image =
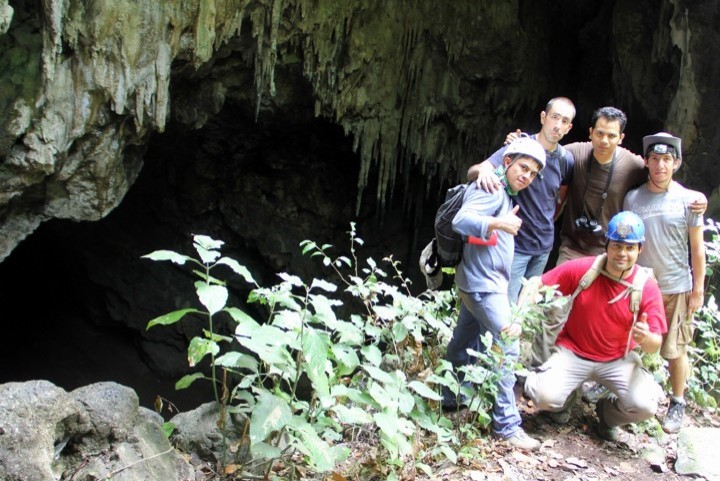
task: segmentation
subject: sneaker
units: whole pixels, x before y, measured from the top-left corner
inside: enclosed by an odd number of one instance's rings
[[[543,411],[543,415],[549,419],[553,422],[557,424],[566,424],[569,422],[572,412],[572,408],[576,402],[578,395],[578,389],[576,389],[571,392],[561,410],[557,411]]]
[[[605,404],[612,402],[613,401],[607,397],[599,399],[597,402],[595,410],[599,420],[597,430],[600,437],[608,441],[615,442],[619,441],[619,428],[609,426],[605,420],[604,413]]]
[[[662,429],[667,433],[677,433],[681,429],[683,420],[686,403],[684,402],[678,402],[672,399],[671,399],[667,414],[662,425]]]
[[[588,403],[597,403],[598,400],[607,396],[610,392],[606,387],[599,383],[595,383],[586,389],[584,387],[583,390],[582,399]]]
[[[509,437],[504,439],[509,445],[515,448],[522,449],[530,451],[534,451],[539,449],[541,445],[540,441],[529,436],[524,430],[521,429]]]

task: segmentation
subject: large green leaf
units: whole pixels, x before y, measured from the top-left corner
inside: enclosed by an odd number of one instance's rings
[[[279,365],[282,369],[294,367],[294,361],[287,349],[288,345],[294,349],[301,349],[296,334],[289,333],[273,326],[263,325],[259,325],[256,329],[248,333],[238,333],[240,325],[236,331],[236,338],[239,343],[257,354],[261,360],[269,364]]]
[[[438,401],[442,400],[442,396],[422,382],[416,380],[410,382],[408,386],[422,397],[433,400]]]
[[[337,364],[335,371],[335,375],[339,377],[350,375],[357,369],[360,364],[360,361],[358,356],[356,350],[348,346],[340,344],[331,344],[331,350],[336,360]]]
[[[206,235],[198,234],[193,235],[193,241],[196,247],[200,247],[207,250],[218,250],[223,246],[225,242],[221,240],[216,240]]]
[[[450,460],[453,464],[457,464],[457,453],[451,447],[447,445],[441,444],[439,447],[440,451],[446,456],[448,460]]]
[[[336,315],[333,309],[333,306],[339,306],[343,304],[339,301],[329,299],[325,296],[321,295],[310,295],[310,302],[314,310],[315,314],[313,317],[314,320],[334,330],[338,323]]]
[[[219,357],[214,361],[217,366],[239,369],[246,369],[256,373],[258,369],[258,362],[254,357],[247,354],[234,351],[231,351]]]
[[[194,261],[194,259],[190,257],[183,255],[177,253],[172,251],[166,250],[159,250],[143,256],[141,257],[149,259],[156,261],[164,261],[168,260],[179,265],[183,265],[187,262]]]
[[[220,256],[220,252],[218,251],[224,243],[223,241],[216,240],[204,235],[194,235],[193,238],[194,242],[194,246],[204,265],[208,265],[214,263],[216,259]]]
[[[257,285],[257,284],[249,270],[244,266],[240,264],[235,260],[227,257],[223,257],[218,260],[217,264],[221,264],[225,265],[229,267],[237,274],[244,278],[246,282]]]
[[[215,342],[232,342],[233,338],[231,337],[215,333],[207,329],[203,329],[203,333],[207,339],[211,340]]]
[[[299,437],[301,442],[297,446],[307,457],[308,464],[317,471],[322,472],[330,471],[340,462],[346,459],[349,454],[349,449],[342,447],[331,445],[319,437],[317,433],[312,426],[304,422],[295,427],[295,433]]]
[[[311,285],[311,289],[318,288],[328,292],[332,293],[337,291],[337,286],[327,281],[319,279],[313,279]]]
[[[335,330],[339,335],[338,343],[348,344],[355,346],[360,346],[364,345],[365,337],[361,329],[351,322],[340,320],[338,320],[335,325]]]
[[[253,443],[251,446],[251,450],[252,458],[257,460],[268,459],[276,459],[280,458],[282,454],[282,450],[279,448],[270,444],[263,442]]]
[[[280,430],[290,422],[292,415],[290,407],[288,403],[282,399],[267,392],[261,392],[258,397],[256,404],[251,416],[249,433],[251,442],[253,444],[266,441],[271,434]]]
[[[384,384],[394,384],[395,380],[391,374],[381,369],[374,366],[365,365],[363,368],[372,378]]]
[[[211,315],[213,315],[221,310],[225,307],[228,297],[228,292],[226,286],[215,285],[211,285],[204,282],[196,282],[195,285],[198,297],[200,301],[206,308]]]
[[[337,405],[332,409],[336,415],[339,422],[345,424],[359,424],[357,425],[367,424],[373,422],[373,418],[366,410],[359,407],[353,407],[349,408],[343,405]]]
[[[397,410],[397,402],[380,383],[373,382],[368,385],[367,392],[370,395],[377,405],[384,409]]]
[[[194,308],[186,308],[168,313],[158,317],[150,321],[145,329],[149,329],[156,325],[170,325],[175,323],[182,319],[186,314],[191,313],[202,313]]]
[[[392,306],[381,306],[377,305],[373,307],[373,310],[379,318],[388,321],[395,319],[397,317],[398,313],[397,309]]]
[[[382,361],[382,353],[378,347],[374,345],[369,345],[364,347],[360,350],[366,360],[375,366],[379,366]]]
[[[249,328],[252,329],[259,327],[259,325],[253,318],[243,311],[235,307],[227,307],[223,310],[226,312],[232,317],[234,321],[238,323],[238,327],[236,328],[236,334],[241,334],[237,331],[244,331]]]
[[[219,347],[216,342],[206,339],[198,337],[194,337],[191,341],[188,348],[188,357],[189,365],[192,367],[196,365],[208,354],[216,355],[219,351]]]
[[[195,380],[199,379],[204,378],[204,374],[199,372],[183,376],[181,379],[176,382],[175,387],[176,390],[181,390],[186,388],[190,386]]]
[[[382,431],[387,435],[392,437],[396,436],[399,430],[399,419],[396,413],[392,413],[380,412],[376,412],[373,417],[378,428]]]
[[[288,331],[295,331],[299,332],[302,328],[303,318],[308,313],[304,313],[288,310],[283,310],[276,313],[273,319],[273,325]]]
[[[319,335],[317,331],[311,328],[306,327],[302,341],[306,372],[312,383],[313,387],[321,402],[326,407],[329,401],[329,384],[328,377],[326,373],[328,362],[327,354],[328,350],[327,339],[323,336]]]
[[[295,287],[300,287],[304,285],[300,277],[286,273],[278,273],[277,275],[286,282]]]
[[[395,342],[399,343],[405,340],[408,334],[407,327],[401,322],[395,322],[392,327],[392,331]]]

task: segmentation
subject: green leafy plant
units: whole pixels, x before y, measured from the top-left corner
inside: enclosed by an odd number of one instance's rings
[[[301,245],[303,254],[318,258],[331,272],[327,279],[314,278],[308,284],[294,274],[278,273],[280,282],[270,287],[260,287],[245,267],[220,253],[223,242],[204,236],[192,237],[198,259],[168,251],[156,251],[144,257],[193,267],[198,302],[203,308],[182,308],[149,321],[148,327],[173,324],[192,314],[207,324],[202,334],[189,341],[188,358],[192,367],[209,358],[210,373],[197,372],[183,377],[176,386],[183,389],[199,379],[211,380],[216,401],[223,406],[222,412],[245,415],[252,462],[242,470],[263,462],[268,476],[274,463],[294,464],[299,452],[307,465],[320,472],[333,470],[349,453],[348,445],[358,433],[383,450],[379,457],[387,461],[377,468],[391,480],[398,470],[431,472],[427,461],[443,455],[454,460],[463,441],[480,435],[480,430],[489,423],[489,411],[494,395],[493,364],[499,361],[487,342],[487,351],[474,353],[481,362],[462,371],[466,379],[474,383],[474,389],[465,393],[476,398],[470,411],[476,420],[458,431],[440,409],[440,388],[456,375],[442,358],[456,316],[454,291],[426,292],[414,297],[397,261],[390,257],[383,259],[390,267],[390,275],[371,258],[359,262],[356,249],[363,245],[351,223],[349,255],[331,256],[333,246],[304,241]],[[228,287],[217,271],[227,268],[253,287],[247,301],[267,314],[262,323],[238,307],[228,306]],[[214,329],[220,315],[235,323],[234,335],[219,335]]]
[[[706,294],[704,305],[695,316],[695,336],[693,344],[689,348],[689,354],[692,372],[688,382],[688,394],[699,406],[717,408],[720,397],[720,313],[717,302],[717,284],[720,279],[720,225],[711,219],[708,219],[705,227],[706,239],[705,244],[707,261]]]

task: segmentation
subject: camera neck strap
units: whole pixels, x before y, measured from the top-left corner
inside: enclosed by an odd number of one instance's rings
[[[608,195],[608,191],[616,162],[617,154],[617,150],[614,150],[613,155],[604,190],[601,196],[601,201],[599,206],[592,218],[597,220],[603,209],[605,201]],[[583,209],[586,215],[590,215],[587,211],[587,192],[590,181],[590,177],[592,166],[595,160],[593,152],[592,150],[587,163],[587,172],[583,200]]]

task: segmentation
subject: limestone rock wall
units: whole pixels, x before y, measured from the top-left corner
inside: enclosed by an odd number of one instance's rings
[[[554,93],[576,97],[582,116],[576,121],[581,132],[592,108],[609,102],[624,107],[639,126],[668,127],[685,136],[691,165],[695,154],[702,165],[688,176],[699,182],[720,141],[713,124],[717,101],[712,96],[718,77],[714,56],[718,7],[710,0],[695,2],[676,0],[660,2],[621,0],[586,6],[567,1],[544,7],[529,1],[478,2],[474,0],[452,2],[357,0],[202,0],[195,2],[159,1],[2,0],[0,10],[0,260],[46,219],[98,220],[117,207],[142,168],[145,147],[152,132],[162,132],[170,119],[200,128],[229,101],[248,104],[258,114],[294,100],[286,88],[298,81],[279,82],[275,72],[283,69],[296,72],[310,87],[307,93],[316,114],[339,124],[352,139],[361,159],[356,203],[361,204],[368,179],[377,177],[376,199],[382,204],[395,191],[404,196],[403,172],[418,164],[429,177],[459,178],[470,159],[481,157],[502,138],[501,132],[537,115],[538,107]]]

